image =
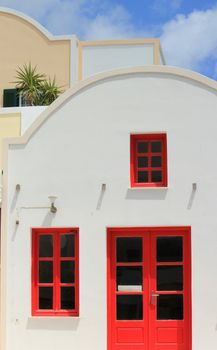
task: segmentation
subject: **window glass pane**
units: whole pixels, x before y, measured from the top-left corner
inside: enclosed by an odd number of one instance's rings
[[[182,320],[183,318],[183,295],[159,295],[157,299],[157,320]]]
[[[146,171],[138,171],[138,181],[137,179],[138,183],[147,182],[148,182],[148,172]]]
[[[52,283],[53,281],[53,262],[51,261],[39,261],[39,283]]]
[[[53,288],[51,287],[39,287],[39,309],[53,309]]]
[[[148,157],[138,157],[138,167],[148,167]]]
[[[151,182],[157,182],[155,183],[159,182],[162,182],[162,171],[152,171],[151,174]]]
[[[157,240],[157,261],[160,262],[178,262],[182,261],[183,257],[183,246],[182,237],[158,237]]]
[[[61,309],[74,309],[75,307],[75,288],[73,287],[61,287]]]
[[[142,266],[118,266],[116,271],[117,273],[116,277],[117,283],[117,290],[121,290],[120,286],[141,286],[141,291],[142,289]]]
[[[60,241],[61,249],[61,257],[74,257],[75,254],[74,249],[75,251],[74,242],[74,235],[72,234],[62,234],[61,237],[61,243]]]
[[[122,238],[117,238],[116,243],[117,241],[116,246],[117,262],[142,262],[142,238],[138,237],[124,237]]]
[[[39,257],[52,257],[53,255],[53,235],[40,235],[39,238]]]
[[[137,152],[140,153],[147,153],[148,151],[148,142],[140,141],[137,143]]]
[[[157,153],[162,151],[162,142],[160,141],[155,141],[151,142],[151,152],[153,153]]]
[[[161,156],[154,156],[152,157],[151,158],[151,167],[161,167],[162,163],[161,159],[162,160]]]
[[[75,279],[74,277],[75,275],[74,267],[75,269],[74,262],[75,261],[61,261],[61,283],[74,283]]]
[[[183,290],[183,267],[181,266],[158,266],[157,269],[157,290],[160,291],[167,291],[171,290],[175,291],[179,291]]]
[[[142,295],[117,295],[117,320],[142,320],[143,318],[143,304]]]

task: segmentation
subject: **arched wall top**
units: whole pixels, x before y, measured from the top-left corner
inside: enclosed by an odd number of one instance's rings
[[[197,84],[203,88],[212,90],[217,93],[217,82],[202,75],[192,71],[180,68],[173,67],[167,66],[160,66],[154,65],[152,66],[138,67],[121,69],[103,73],[93,76],[76,84],[75,86],[69,89],[64,93],[45,110],[22,137],[16,138],[9,138],[5,140],[6,145],[15,144],[25,144],[29,141],[32,136],[49,117],[56,109],[61,107],[66,101],[79,93],[83,90],[92,86],[103,82],[107,80],[129,76],[137,75],[139,74],[147,76],[153,75],[168,76],[179,79],[184,79],[187,81],[192,82]]]
[[[52,34],[44,27],[38,22],[35,20],[24,14],[23,13],[16,10],[4,7],[0,7],[0,14],[2,13],[17,17],[23,20],[34,27],[48,39],[52,41],[57,40],[69,40],[75,36],[76,35],[70,35],[56,36]]]

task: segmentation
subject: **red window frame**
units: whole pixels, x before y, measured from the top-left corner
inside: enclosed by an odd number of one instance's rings
[[[79,228],[33,228],[32,231],[32,316],[79,316]],[[60,261],[74,261],[75,267],[75,276],[74,283],[61,283],[60,278],[61,271],[60,270]],[[61,257],[60,250],[60,238],[61,234],[68,235],[66,234],[74,234],[74,257]],[[61,309],[61,295],[60,287],[75,287],[75,309]],[[39,261],[53,261],[53,283],[39,283]],[[53,287],[53,309],[39,309],[39,287]],[[53,257],[39,257],[39,237],[42,235],[53,235]]]
[[[130,173],[131,187],[167,187],[167,137],[165,133],[161,133],[157,134],[132,134],[130,138]],[[147,152],[142,153],[138,153],[137,146],[139,142],[148,142],[148,148]],[[151,156],[161,156],[162,161],[161,162],[161,166],[157,167],[151,166]],[[161,171],[162,178],[160,182],[152,182],[151,175],[152,171]],[[148,182],[138,182],[138,171],[144,171],[148,173]],[[155,141],[161,141],[161,151],[157,152],[152,152],[151,147],[151,143]],[[143,167],[138,167],[138,157],[148,157],[148,165]]]

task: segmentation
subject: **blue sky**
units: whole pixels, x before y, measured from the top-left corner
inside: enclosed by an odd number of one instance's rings
[[[175,65],[195,70],[214,79],[217,79],[217,0],[99,0],[0,0],[0,6],[15,9],[24,13],[34,18],[54,34],[77,34],[80,39],[87,40],[151,37],[160,37],[167,64],[171,65]]]

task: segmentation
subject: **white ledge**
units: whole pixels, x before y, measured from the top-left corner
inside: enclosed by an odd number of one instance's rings
[[[133,190],[131,191],[136,190],[146,190],[144,191],[149,190],[167,190],[170,188],[168,187],[128,187],[128,190]]]
[[[48,316],[44,315],[46,316],[29,316],[28,319],[31,320],[78,320],[85,319],[84,317],[74,316]]]

